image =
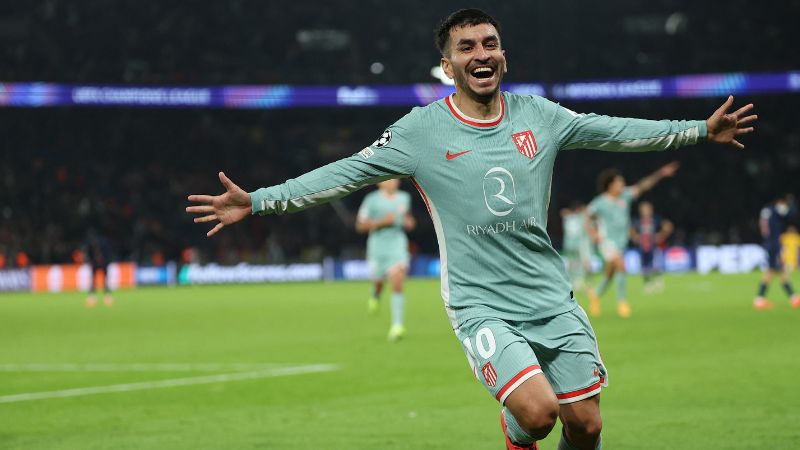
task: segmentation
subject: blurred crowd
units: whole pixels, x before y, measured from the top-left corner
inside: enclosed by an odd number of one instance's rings
[[[404,108],[274,110],[270,111],[78,109],[0,109],[0,128],[4,136],[0,159],[0,266],[75,261],[90,228],[110,238],[116,258],[152,264],[170,260],[230,263],[316,261],[325,256],[360,256],[364,239],[353,231],[354,213],[366,190],[337,202],[299,214],[249,220],[207,240],[206,226],[193,224],[184,211],[187,194],[222,192],[215,174],[221,170],[247,190],[276,183],[360,150],[408,110]],[[387,8],[383,2],[267,2],[245,1],[165,3],[119,0],[111,7],[103,1],[34,0],[0,6],[0,81],[195,84],[280,83],[302,84],[431,82],[430,68],[438,62],[431,31],[437,20],[461,4],[412,1]],[[792,43],[798,41],[798,28],[788,22],[800,15],[800,3],[784,2],[774,8],[749,8],[745,1],[729,1],[724,8],[685,1],[624,2],[506,2],[483,5],[503,23],[512,81],[545,81],[731,71],[776,71],[800,68]],[[759,242],[757,223],[759,209],[781,191],[799,191],[800,137],[790,98],[777,95],[737,99],[738,104],[755,101],[760,118],[756,134],[743,139],[748,148],[741,152],[704,145],[662,154],[617,154],[587,151],[564,152],[556,162],[549,229],[557,245],[561,234],[557,211],[574,200],[588,201],[594,196],[596,173],[607,167],[620,167],[630,184],[673,158],[683,163],[678,175],[647,194],[657,213],[676,224],[673,244]],[[706,119],[722,99],[570,103],[565,105],[576,111],[645,118]],[[437,253],[435,234],[419,199],[413,204],[419,225],[410,238],[418,252]]]
[[[206,226],[194,224],[184,210],[188,193],[221,193],[216,173],[221,170],[246,190],[278,183],[331,161],[353,154],[376,139],[385,127],[405,113],[403,108],[249,111],[209,111],[92,109],[0,110],[0,121],[7,144],[1,158],[0,252],[11,264],[19,251],[24,251],[33,263],[71,261],[89,229],[95,229],[111,239],[117,257],[145,263],[173,260],[276,262],[318,260],[324,256],[359,256],[364,240],[354,232],[354,213],[368,188],[335,203],[296,214],[250,220],[225,230],[212,240],[205,237]],[[676,177],[666,181],[644,197],[655,204],[656,212],[677,224],[673,244],[759,242],[757,223],[759,209],[781,191],[797,191],[800,168],[800,136],[777,96],[754,99],[761,117],[757,133],[745,139],[747,150],[739,151],[703,144],[674,152],[627,154],[579,150],[563,152],[556,162],[549,229],[557,245],[560,238],[560,222],[552,215],[574,200],[589,201],[595,194],[596,175],[606,167],[619,167],[630,184],[674,158],[683,164]],[[716,107],[717,99],[707,100],[599,103],[588,102],[566,105],[575,110],[648,118],[704,118]],[[422,202],[416,200],[413,211],[421,223],[411,237],[420,252],[437,253],[435,237]],[[402,189],[413,190],[409,182]]]
[[[433,29],[437,22],[455,9],[466,7],[464,2],[452,0],[436,1],[410,0],[400,3],[383,0],[348,1],[344,0],[284,2],[249,0],[166,2],[125,0],[28,0],[24,2],[4,2],[0,9],[0,80],[99,83],[228,84],[249,83],[406,83],[432,80],[429,70],[440,60],[433,44]],[[790,43],[800,41],[800,29],[794,24],[800,15],[799,1],[772,2],[759,6],[745,0],[730,0],[722,7],[716,3],[681,0],[578,2],[527,1],[505,2],[475,0],[468,7],[482,7],[495,16],[504,27],[502,36],[511,62],[509,80],[550,82],[603,77],[659,76],[680,73],[797,70],[796,46]]]

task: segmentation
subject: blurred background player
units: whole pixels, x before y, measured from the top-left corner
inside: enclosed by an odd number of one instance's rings
[[[102,278],[104,293],[104,302],[107,307],[113,306],[113,299],[109,285],[108,266],[111,262],[111,248],[108,240],[94,229],[90,229],[87,234],[84,250],[87,260],[91,267],[90,284],[89,292],[85,304],[89,308],[93,308],[97,304],[96,289],[98,282],[98,278]]]
[[[781,282],[793,308],[800,308],[800,296],[795,293],[789,279],[789,272],[781,257],[781,235],[786,231],[790,221],[797,215],[797,209],[792,194],[783,194],[761,210],[759,223],[765,249],[767,254],[767,268],[763,275],[759,285],[758,294],[753,303],[753,307],[758,310],[770,309],[775,305],[764,297],[775,273],[780,273]]]
[[[392,288],[391,305],[391,325],[388,337],[392,342],[405,336],[404,317],[404,301],[403,286],[408,269],[409,261],[408,242],[405,232],[410,231],[415,227],[415,220],[411,214],[411,196],[406,192],[398,190],[400,182],[397,178],[378,183],[378,189],[366,195],[358,211],[356,230],[360,233],[369,233],[367,244],[367,258],[374,282],[368,302],[368,310],[372,313],[377,312],[381,293],[384,285],[384,280],[388,278]]]
[[[585,292],[591,303],[597,303],[596,294],[588,279],[591,272],[591,262],[592,244],[590,236],[591,228],[585,204],[575,201],[569,207],[561,210],[563,233],[563,250],[569,276],[572,284],[573,290]]]
[[[797,269],[800,258],[800,233],[799,233],[796,225],[793,224],[788,226],[785,232],[780,237],[782,261],[788,277]]]
[[[647,201],[641,201],[638,207],[638,218],[634,220],[631,230],[631,239],[639,248],[641,256],[641,269],[644,279],[644,291],[647,293],[664,290],[663,278],[658,277],[659,271],[655,263],[655,253],[671,234],[675,226],[668,220],[655,216],[652,204]]]
[[[625,319],[631,315],[631,309],[626,297],[626,287],[624,254],[629,238],[630,216],[630,204],[643,193],[651,189],[664,178],[673,176],[679,168],[678,162],[671,162],[650,175],[643,178],[633,186],[626,186],[621,172],[616,169],[605,169],[598,177],[598,190],[600,194],[593,199],[588,208],[588,212],[591,218],[596,221],[596,230],[591,231],[604,261],[604,277],[597,290],[598,296],[602,296],[613,278],[617,288],[618,314]],[[600,314],[601,309],[599,299],[594,300],[590,299],[590,313],[595,316]]]

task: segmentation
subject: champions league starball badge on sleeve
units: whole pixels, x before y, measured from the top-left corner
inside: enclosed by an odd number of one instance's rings
[[[391,141],[392,135],[391,131],[387,129],[383,133],[373,144],[374,147],[380,148],[385,146]]]

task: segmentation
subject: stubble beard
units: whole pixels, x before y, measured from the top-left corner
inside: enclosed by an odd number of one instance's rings
[[[456,72],[455,81],[456,85],[462,87],[462,91],[471,99],[481,104],[488,105],[497,95],[500,89],[500,85],[502,81],[502,75],[498,74],[498,81],[494,89],[488,93],[482,94],[474,91],[470,86],[468,78],[470,75],[462,71]]]

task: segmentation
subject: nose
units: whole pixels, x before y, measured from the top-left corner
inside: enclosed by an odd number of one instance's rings
[[[475,58],[479,60],[485,60],[489,59],[489,53],[483,45],[479,45],[476,51],[476,54]]]

